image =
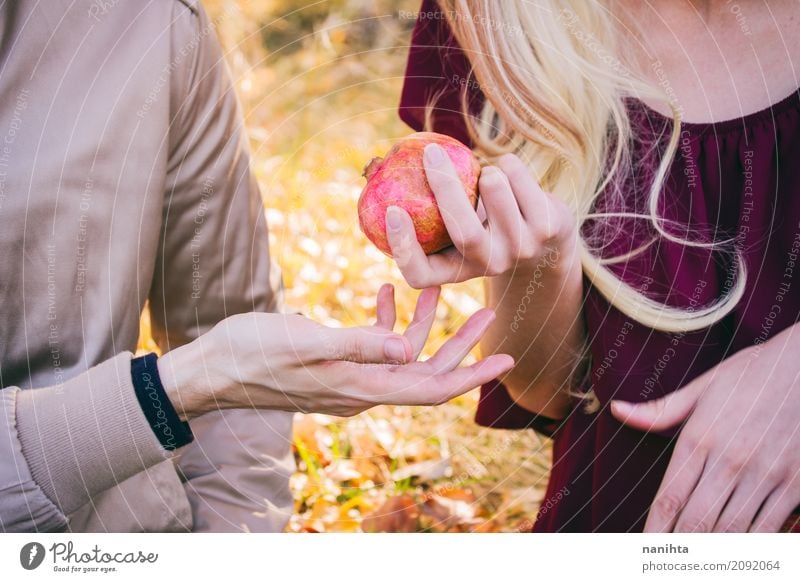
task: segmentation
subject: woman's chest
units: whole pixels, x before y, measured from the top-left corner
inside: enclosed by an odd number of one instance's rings
[[[796,2],[773,2],[769,8],[747,9],[738,4],[721,3],[714,14],[703,18],[698,14],[686,14],[679,23],[659,22],[650,27],[639,58],[643,72],[666,96],[678,110],[683,120],[692,123],[707,123],[738,118],[760,111],[781,100],[800,86],[798,75],[786,74],[791,71],[800,71],[800,18],[796,18]],[[650,107],[669,117],[673,116],[668,104],[654,100],[645,100]]]

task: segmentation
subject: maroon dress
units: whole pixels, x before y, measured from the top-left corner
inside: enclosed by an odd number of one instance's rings
[[[656,332],[623,315],[586,282],[584,311],[593,361],[585,387],[593,389],[601,403],[599,412],[588,414],[576,404],[563,422],[544,418],[515,405],[501,383],[483,386],[476,420],[482,425],[503,428],[532,428],[553,437],[553,465],[546,496],[532,530],[538,532],[642,531],[650,505],[669,462],[678,429],[649,434],[622,425],[609,412],[610,399],[640,402],[658,398],[678,389],[740,349],[765,342],[800,319],[800,267],[800,99],[795,92],[768,109],[735,120],[698,124],[684,123],[679,149],[668,176],[660,208],[661,214],[710,241],[734,237],[749,271],[745,295],[731,315],[707,330],[682,334]],[[469,143],[459,105],[461,92],[466,90],[472,113],[479,111],[483,97],[466,60],[443,19],[419,19],[414,32],[400,109],[401,118],[416,130],[421,130],[424,105],[437,94],[433,129]],[[671,243],[661,238],[641,254],[614,268],[617,275],[654,299],[688,309],[699,308],[717,299],[731,284],[735,266],[720,253]],[[601,195],[597,209],[644,211],[648,186],[665,143],[664,132],[670,121],[633,99],[628,105],[637,137],[632,147],[637,165],[620,189],[622,196]],[[654,235],[646,220],[621,219],[599,224],[587,223],[583,228],[609,256],[631,250]],[[423,2],[422,14],[438,10],[434,1]]]

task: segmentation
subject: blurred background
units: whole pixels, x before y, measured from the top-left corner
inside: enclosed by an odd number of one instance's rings
[[[409,41],[420,0],[326,0],[305,4],[296,0],[203,0],[222,42],[239,93],[251,139],[253,166],[260,183],[271,234],[271,249],[283,272],[287,306],[329,326],[364,325],[374,323],[376,293],[383,282],[393,282],[397,289],[399,325],[406,326],[417,294],[405,284],[393,263],[372,246],[358,228],[356,203],[363,184],[362,169],[372,157],[385,154],[394,140],[412,131],[398,119],[397,110]],[[472,422],[478,391],[436,408],[380,407],[348,420],[322,415],[297,415],[293,442],[298,468],[291,482],[297,509],[288,531],[520,531],[529,527],[543,496],[549,467],[550,443],[531,431],[502,431],[480,428]],[[475,281],[445,289],[427,353],[434,351],[482,302],[482,285]],[[143,338],[148,336],[147,317],[143,319]]]

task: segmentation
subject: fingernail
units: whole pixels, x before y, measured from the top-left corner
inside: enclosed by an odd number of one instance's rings
[[[393,231],[397,231],[401,229],[402,223],[402,219],[399,208],[395,206],[391,206],[387,209],[386,218],[386,223],[388,228]]]
[[[611,400],[611,406],[614,412],[621,415],[626,415],[633,411],[633,405],[628,402],[620,400]]]
[[[384,350],[385,348],[385,355],[391,362],[405,362],[406,358],[406,354],[405,343],[399,338],[393,337],[386,340]]]
[[[425,147],[424,153],[425,161],[431,166],[437,166],[441,165],[444,161],[445,157],[445,153],[441,147],[435,144],[430,144]]]

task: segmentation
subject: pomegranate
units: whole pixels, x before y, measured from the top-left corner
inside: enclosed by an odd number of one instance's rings
[[[362,230],[371,242],[384,253],[391,256],[391,252],[386,235],[386,211],[391,206],[397,206],[408,212],[413,221],[417,239],[427,255],[437,252],[452,244],[434,195],[427,181],[423,163],[423,150],[427,144],[436,143],[445,150],[456,169],[473,209],[477,203],[477,184],[481,166],[470,149],[457,140],[445,135],[431,132],[419,132],[411,135],[395,144],[384,158],[375,158],[365,167],[364,175],[367,181],[358,201],[359,222]]]

